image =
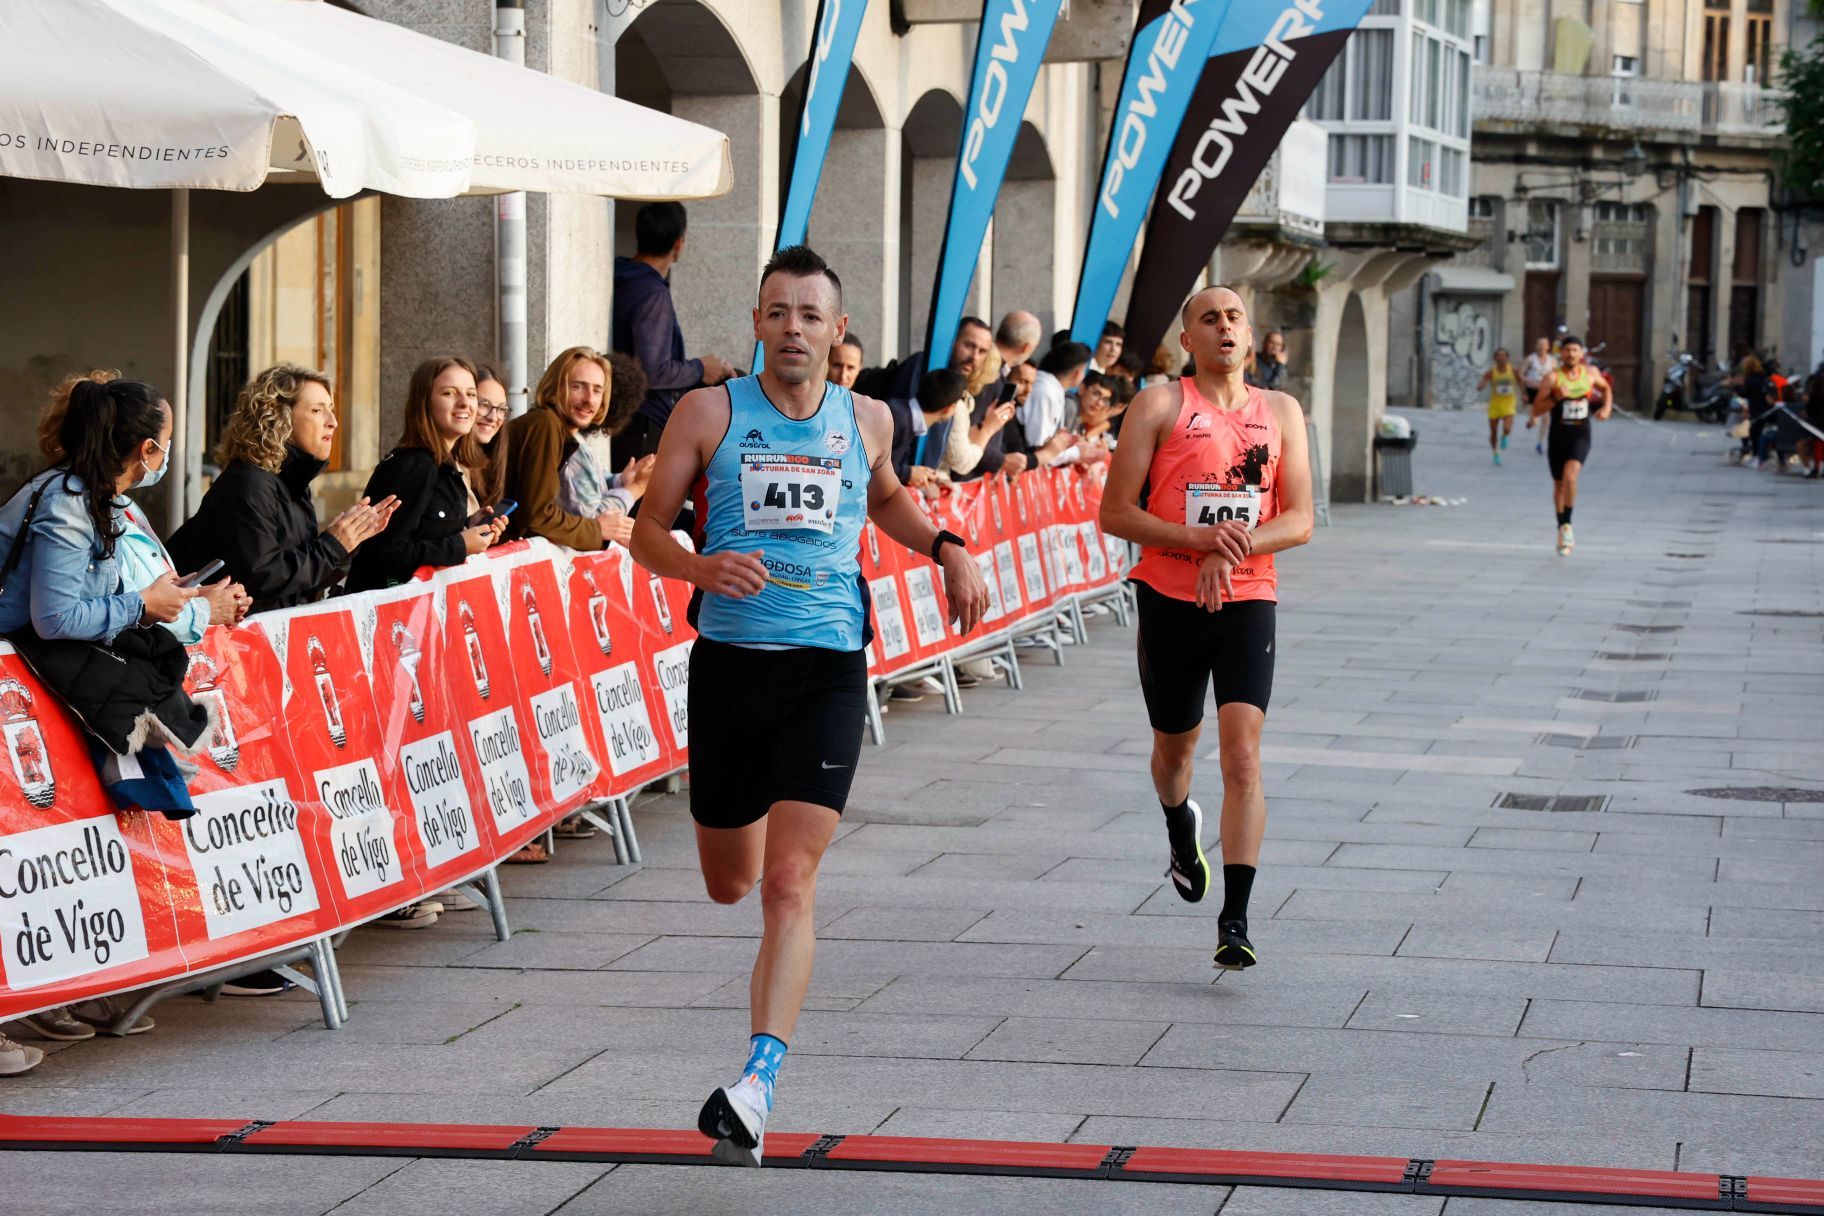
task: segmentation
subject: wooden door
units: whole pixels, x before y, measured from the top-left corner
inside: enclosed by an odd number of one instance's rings
[[[1531,351],[1535,342],[1542,337],[1555,340],[1555,330],[1560,318],[1559,298],[1560,272],[1528,271],[1525,278],[1524,334],[1522,341],[1523,355]]]
[[[1607,369],[1615,390],[1617,403],[1629,408],[1639,408],[1642,404],[1640,375],[1642,351],[1645,279],[1640,276],[1592,276],[1590,287],[1590,333],[1584,336],[1588,344],[1606,343],[1606,349],[1598,358]]]

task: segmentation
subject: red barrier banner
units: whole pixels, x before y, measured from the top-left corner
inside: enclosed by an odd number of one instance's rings
[[[630,562],[630,594],[634,614],[645,634],[644,654],[648,661],[653,685],[658,689],[668,742],[667,764],[670,769],[684,769],[688,762],[688,697],[690,654],[696,635],[687,618],[691,589],[687,583],[672,583]],[[688,546],[688,541],[680,533],[672,534]]]
[[[517,689],[494,579],[487,562],[442,570],[435,580],[443,591],[442,635],[445,678],[443,690],[458,728],[458,738],[481,776],[481,789],[495,834],[504,849],[514,850],[545,829],[554,817],[543,812],[536,801],[526,748],[525,719],[517,702]]]
[[[548,814],[563,817],[596,800],[603,767],[598,757],[604,750],[596,717],[583,711],[586,700],[579,687],[580,669],[572,646],[567,609],[555,558],[542,554],[540,547],[512,560],[507,572],[507,640],[510,653],[517,658],[516,673],[519,694],[528,709],[531,728],[529,739],[535,798]]]
[[[199,813],[179,823],[151,817],[148,822],[159,851],[188,970],[199,970],[250,957],[330,932],[339,925],[323,881],[328,869],[310,835],[321,820],[306,813],[282,705],[284,676],[278,655],[263,623],[212,629],[193,647],[186,684],[192,698],[214,709],[214,725],[202,748],[187,758],[200,769],[188,782]],[[272,623],[282,634],[283,620]]]
[[[643,670],[644,632],[634,613],[630,596],[637,567],[627,552],[618,546],[597,554],[579,555],[570,566],[568,612],[569,630],[579,674],[583,675],[596,718],[608,771],[603,792],[610,797],[623,795],[668,772],[667,751],[656,720],[654,687]]]
[[[914,666],[922,659],[914,649],[906,595],[899,573],[900,558],[904,548],[888,538],[870,521],[864,524],[860,560],[862,576],[867,582],[875,634],[871,649],[871,670],[879,676]]]
[[[1015,553],[1017,520],[1004,478],[992,477],[975,482],[978,498],[986,503],[988,516],[984,543],[992,547],[997,587],[1004,614],[1011,619],[1020,620],[1028,616],[1032,607],[1026,603]]]
[[[409,818],[429,890],[438,890],[487,866],[499,853],[491,815],[477,812],[485,804],[470,793],[485,789],[472,756],[458,746],[459,725],[443,692],[447,681],[438,590],[429,582],[415,581],[405,586],[358,597],[354,609],[384,746],[376,757],[384,786],[396,801],[392,804]]]
[[[0,781],[0,1017],[7,1017],[180,973],[184,967],[157,849],[148,832],[144,812],[117,816],[97,777],[79,728],[62,704],[41,688],[9,646],[0,645],[0,728],[9,758]]]
[[[317,844],[318,859],[342,924],[356,923],[405,904],[423,891],[416,838],[394,810],[400,803],[384,783],[376,757],[391,744],[382,734],[352,613],[339,607],[289,613],[281,620],[261,622],[281,644],[285,694],[284,719],[296,768],[296,794],[308,838]]]

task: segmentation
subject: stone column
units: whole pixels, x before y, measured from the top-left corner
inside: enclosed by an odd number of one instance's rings
[[[1714,358],[1727,359],[1731,356],[1731,301],[1736,238],[1736,212],[1733,207],[1717,205],[1716,212],[1714,244],[1715,258],[1711,278],[1712,285],[1711,305]]]
[[[672,294],[689,355],[711,352],[743,368],[750,363],[753,348],[752,303],[760,272],[770,254],[778,223],[779,156],[778,101],[775,95],[755,93],[732,95],[675,95],[672,112],[677,116],[721,131],[729,136],[734,188],[723,197],[688,203],[688,233],[684,256],[672,272]]]
[[[904,311],[905,334],[902,355],[923,349],[932,305],[932,292],[948,206],[954,163],[950,157],[913,157],[909,176],[910,200],[909,214],[902,216],[910,241],[908,277],[905,284],[907,305]],[[947,349],[947,344],[940,339],[939,345]]]
[[[1561,245],[1563,252],[1563,278],[1564,322],[1572,334],[1587,338],[1590,313],[1589,305],[1592,244],[1588,236],[1591,208],[1574,200],[1568,200],[1561,204]],[[1585,233],[1584,240],[1575,239],[1579,230]]]
[[[842,279],[851,332],[864,344],[867,366],[878,366],[898,352],[900,282],[900,132],[892,128],[838,128],[833,135],[810,221],[810,244],[829,262]]]
[[[991,324],[1011,309],[1024,308],[1035,313],[1048,337],[1060,322],[1053,307],[1056,181],[1050,179],[1006,181],[998,201],[994,230]]]

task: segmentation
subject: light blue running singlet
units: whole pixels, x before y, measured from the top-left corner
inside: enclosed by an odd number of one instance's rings
[[[728,381],[731,422],[696,489],[699,552],[760,552],[769,583],[758,596],[731,598],[703,591],[696,624],[701,636],[729,644],[798,646],[855,652],[865,644],[866,609],[860,583],[859,542],[866,515],[870,474],[850,391],[827,383],[818,412],[804,421],[789,419],[769,401],[755,375]]]

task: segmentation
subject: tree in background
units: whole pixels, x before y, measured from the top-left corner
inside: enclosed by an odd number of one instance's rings
[[[1782,55],[1780,87],[1782,91],[1788,141],[1780,158],[1780,172],[1790,200],[1824,202],[1824,34],[1819,34],[1803,49],[1788,48]],[[1824,16],[1824,0],[1809,0],[1807,7],[1811,16]]]

